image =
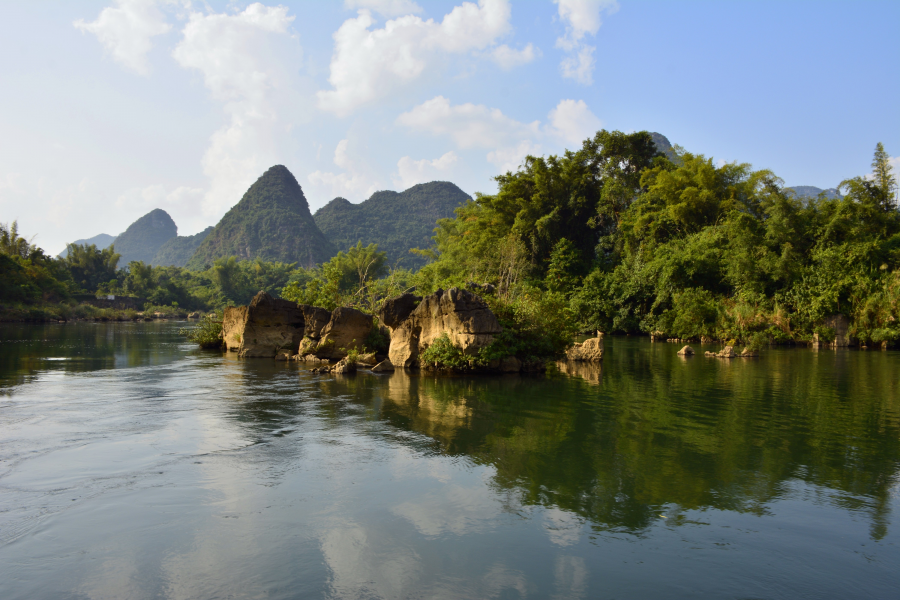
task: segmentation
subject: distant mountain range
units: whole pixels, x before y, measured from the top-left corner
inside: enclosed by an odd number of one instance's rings
[[[135,259],[154,265],[186,267],[197,270],[206,268],[219,258],[257,259],[294,263],[307,268],[313,267],[361,241],[365,245],[376,243],[388,256],[389,264],[414,269],[424,264],[424,259],[409,252],[411,248],[429,248],[437,219],[453,217],[455,209],[472,199],[454,183],[438,181],[416,185],[402,192],[380,191],[357,205],[341,197],[335,198],[313,214],[298,182],[285,166],[276,165],[266,171],[216,225],[192,236],[177,236],[177,225],[163,209],[155,209],[134,222],[119,236],[100,234],[91,238],[76,240],[74,244],[94,244],[100,250],[112,244],[121,256],[119,264],[122,268]],[[812,186],[795,186],[784,189],[801,198],[816,198],[823,192],[827,198],[840,198],[835,188],[823,190]],[[672,159],[676,158],[672,145],[664,135],[650,132],[657,149]]]
[[[385,251],[390,265],[398,264],[407,268],[416,268],[425,264],[425,259],[409,252],[410,248],[428,248],[431,244],[431,238],[437,219],[454,217],[454,209],[472,199],[454,183],[435,181],[414,186],[401,193],[390,191],[379,191],[363,202],[354,204],[341,197],[336,198],[317,211],[314,216],[315,222],[323,233],[338,249],[345,250],[360,241],[365,245],[377,243],[380,251]]]
[[[821,193],[825,193],[826,198],[831,199],[836,199],[842,197],[842,196],[836,188],[823,189],[812,186],[795,186],[786,188],[785,191],[794,193],[798,198],[817,198]]]
[[[100,250],[104,249],[113,243],[117,236],[110,235],[102,233],[90,238],[77,240],[71,243],[74,245],[95,245]],[[68,247],[58,255],[60,258],[64,258],[68,256]]]

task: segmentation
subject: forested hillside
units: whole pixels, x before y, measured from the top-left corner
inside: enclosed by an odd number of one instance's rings
[[[192,236],[179,236],[169,239],[157,252],[151,261],[152,265],[184,267],[193,255],[199,246],[213,230],[214,226],[209,226],[203,231]]]
[[[186,266],[196,270],[207,268],[218,258],[256,259],[297,264],[304,267],[313,267],[334,255],[337,251],[317,227],[301,188],[286,166],[278,165],[270,168],[249,188],[238,204],[230,209],[200,245]]]
[[[101,233],[91,238],[76,240],[70,244],[82,246],[88,245],[93,245],[102,250],[103,249],[108,247],[114,243],[116,236]],[[68,253],[68,247],[58,255],[61,258],[65,258]]]
[[[390,191],[379,191],[361,203],[353,204],[343,198],[336,198],[317,211],[314,216],[316,223],[329,240],[338,248],[343,249],[353,246],[360,241],[365,245],[376,243],[380,250],[386,252],[388,264],[398,264],[406,268],[416,268],[425,264],[425,259],[408,251],[412,248],[427,248],[431,242],[436,220],[453,216],[455,209],[471,199],[465,192],[452,183],[435,181],[414,186],[401,193]]]
[[[177,226],[167,212],[161,209],[154,209],[133,223],[121,234],[116,238],[114,243],[116,252],[120,254],[122,263],[126,264],[132,261],[150,262],[162,246],[169,240],[177,236]]]

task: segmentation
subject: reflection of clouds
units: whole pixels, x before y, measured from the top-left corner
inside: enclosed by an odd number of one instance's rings
[[[503,510],[492,492],[483,486],[475,487],[466,487],[455,484],[443,486],[440,491],[420,496],[414,500],[401,503],[392,508],[391,512],[410,521],[423,536],[436,536],[446,532],[461,535],[477,532],[489,526],[489,521],[496,518]]]
[[[544,527],[551,542],[556,545],[561,546],[569,546],[578,542],[581,536],[583,520],[575,514],[554,507],[544,510]]]
[[[420,559],[417,553],[409,547],[385,546],[377,535],[371,542],[364,527],[352,522],[345,522],[324,532],[321,543],[325,560],[332,572],[330,595],[339,598],[356,598],[363,597],[394,598],[405,597],[418,581],[420,573]]]
[[[511,569],[501,564],[496,564],[483,576],[484,596],[492,598],[499,597],[509,597],[509,593],[503,593],[512,588],[518,592],[519,597],[526,597],[528,590],[528,583],[524,574],[518,570]]]
[[[558,556],[555,562],[554,569],[554,575],[556,592],[553,598],[566,599],[582,598],[585,595],[588,576],[588,571],[583,558],[574,556]]]

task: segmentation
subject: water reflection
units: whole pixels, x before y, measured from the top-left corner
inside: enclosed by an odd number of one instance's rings
[[[874,540],[885,536],[892,488],[897,485],[900,456],[900,406],[894,354],[813,353],[796,350],[771,351],[763,360],[717,360],[698,357],[687,361],[650,345],[628,340],[607,353],[601,380],[599,367],[560,365],[563,375],[542,377],[459,378],[419,376],[403,373],[319,381],[325,395],[349,397],[373,410],[396,429],[414,431],[435,440],[439,453],[464,456],[475,464],[490,465],[497,471],[491,483],[497,491],[514,494],[520,504],[560,509],[588,520],[596,531],[619,530],[638,533],[659,521],[661,511],[675,514],[679,511],[710,508],[762,515],[773,501],[791,496],[795,479],[821,488],[819,499],[867,517]]]
[[[236,358],[183,345],[174,325],[85,325],[83,337],[38,329],[18,333],[24,350],[2,355],[0,373],[7,395],[0,407],[0,596],[7,597],[386,597],[691,597],[700,585],[711,596],[793,597],[865,590],[873,598],[890,586],[898,556],[891,520],[900,454],[898,353],[776,350],[756,360],[680,359],[673,345],[607,337],[603,367],[565,364],[548,376],[442,377],[404,373],[314,377],[302,364]],[[92,368],[68,370],[52,359],[78,356],[97,361]]]

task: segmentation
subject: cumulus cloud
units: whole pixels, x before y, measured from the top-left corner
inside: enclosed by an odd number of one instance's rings
[[[348,152],[349,140],[344,138],[336,146],[333,163],[341,169],[342,173],[325,172],[318,170],[308,175],[308,180],[314,185],[326,189],[332,196],[347,196],[354,198],[371,196],[377,189],[377,183],[365,173],[358,163],[351,158]]]
[[[449,170],[458,162],[458,157],[455,152],[449,151],[437,159],[431,160],[424,159],[420,160],[414,160],[408,156],[401,157],[397,165],[398,170],[397,175],[393,178],[396,186],[401,189],[407,189],[417,184],[435,180],[440,177],[446,177]]]
[[[417,78],[443,54],[462,54],[486,49],[511,30],[509,0],[479,0],[478,4],[467,2],[457,6],[438,23],[432,19],[424,20],[418,16],[410,15],[387,21],[382,29],[372,29],[374,20],[369,10],[359,10],[357,17],[346,20],[334,35],[335,49],[331,60],[329,81],[334,89],[319,91],[319,108],[342,116],[369,102],[385,96]]]
[[[412,0],[344,0],[344,7],[351,9],[369,9],[386,17],[391,17],[410,14],[417,14],[423,11],[422,7]]]
[[[476,147],[490,148],[502,144],[516,141],[522,138],[538,137],[540,125],[539,120],[529,124],[522,123],[506,116],[498,109],[471,103],[452,105],[448,99],[442,96],[437,96],[400,115],[395,122],[415,131],[450,136],[459,147],[464,149]]]
[[[304,117],[306,100],[296,67],[303,57],[302,49],[288,29],[294,18],[284,6],[268,7],[256,2],[241,12],[231,14],[193,12],[182,32],[183,38],[171,54],[182,67],[199,71],[211,96],[222,104],[227,123],[213,134],[202,162],[204,172],[211,182],[203,201],[203,210],[206,215],[217,216],[238,201],[252,182],[270,166],[282,162],[283,148],[290,140],[290,128]]]
[[[453,105],[444,96],[437,96],[400,115],[396,120],[397,124],[417,132],[449,137],[459,149],[481,148],[490,149],[485,158],[505,171],[515,170],[526,156],[539,154],[542,149],[541,143],[546,140],[576,146],[585,138],[593,135],[601,123],[584,101],[562,100],[548,115],[548,124],[542,125],[540,121],[522,123],[505,115],[498,109],[469,103]]]
[[[179,235],[185,235],[202,228],[205,221],[200,210],[200,203],[204,194],[204,189],[187,186],[179,186],[169,190],[162,183],[147,186],[131,188],[118,196],[115,201],[115,205],[119,208],[126,209],[127,214],[143,214],[157,208],[165,210],[170,214],[179,226]]]
[[[594,135],[602,126],[602,122],[592,112],[584,101],[567,99],[562,101],[549,113],[550,131],[571,147],[580,145],[583,140]]]
[[[152,38],[167,33],[172,27],[166,21],[166,16],[158,9],[156,0],[115,0],[115,7],[105,7],[94,22],[86,22],[82,19],[76,20],[73,24],[76,28],[94,35],[116,62],[141,75],[146,75],[150,72],[146,56],[153,46]]]
[[[611,14],[618,10],[617,0],[554,0],[558,7],[558,15],[561,21],[566,23],[566,33],[557,39],[556,46],[570,54],[561,61],[562,77],[571,78],[585,85],[592,83],[592,75],[595,62],[593,55],[595,47],[586,44],[583,39],[588,35],[595,35],[602,24],[602,13]]]
[[[596,48],[586,45],[579,48],[575,53],[565,57],[561,62],[560,66],[563,77],[573,79],[585,85],[590,85],[593,81],[593,71],[595,64],[595,60],[592,56]]]
[[[541,54],[539,49],[537,49],[530,43],[520,50],[516,50],[505,44],[499,46],[493,49],[491,53],[491,59],[503,69],[508,70],[528,63],[532,61]]]

